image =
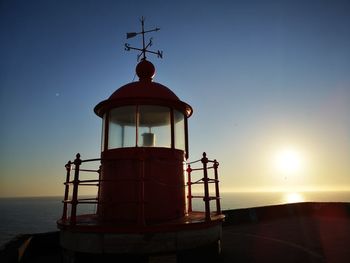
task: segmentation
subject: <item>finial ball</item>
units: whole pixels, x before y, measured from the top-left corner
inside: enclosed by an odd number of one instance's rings
[[[146,60],[142,60],[136,67],[136,73],[140,80],[152,80],[155,74],[155,69],[154,65],[150,62]]]

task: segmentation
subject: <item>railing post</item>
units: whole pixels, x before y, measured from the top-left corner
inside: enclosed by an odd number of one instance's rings
[[[186,170],[188,177],[187,185],[188,187],[188,196],[187,194],[188,202],[188,213],[192,212],[192,196],[191,187],[192,183],[191,180],[191,174],[192,170],[190,165],[188,165],[188,168]]]
[[[221,214],[221,209],[220,198],[219,187],[218,172],[218,168],[219,164],[215,158],[214,162],[214,166],[213,164],[214,170],[215,180],[215,184],[216,200],[217,214]]]
[[[207,169],[208,157],[207,159],[206,154],[204,151],[203,155],[203,159],[202,157],[201,161],[203,165],[203,170],[204,176],[203,180],[204,184],[204,199],[203,197],[205,204],[205,215],[206,221],[210,221],[211,220],[210,215],[210,202],[209,193],[208,176]]]
[[[73,185],[73,190],[72,199],[71,204],[72,202],[71,213],[71,224],[73,224],[73,226],[76,222],[76,215],[78,200],[78,195],[79,177],[79,171],[81,163],[80,155],[78,152],[74,161],[75,169]]]
[[[65,166],[66,170],[66,175],[65,190],[63,204],[63,209],[62,220],[66,220],[67,218],[67,202],[69,194],[69,183],[70,179],[71,165],[72,164],[69,160]]]

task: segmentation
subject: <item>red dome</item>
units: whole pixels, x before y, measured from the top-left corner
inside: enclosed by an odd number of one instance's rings
[[[163,85],[155,82],[147,81],[139,81],[135,82],[129,83],[121,87],[112,94],[109,98],[110,99],[134,98],[155,98],[171,100],[179,101],[179,99],[170,89]]]
[[[99,116],[102,117],[105,112],[113,108],[121,106],[140,104],[155,105],[168,106],[180,110],[188,117],[192,114],[192,107],[186,103],[181,101],[170,89],[163,85],[152,81],[152,78],[155,72],[153,64],[144,60],[139,63],[136,68],[137,73],[140,78],[139,81],[129,83],[119,88],[106,100],[99,103],[94,109],[95,113]]]

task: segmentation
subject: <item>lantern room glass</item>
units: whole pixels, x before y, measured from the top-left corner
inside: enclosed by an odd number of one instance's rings
[[[102,123],[102,131],[101,146],[101,151],[103,152],[105,149],[105,135],[106,121],[107,117],[105,116],[107,115],[106,112],[103,116]]]
[[[140,105],[138,112],[138,146],[143,147],[164,147],[171,148],[171,121],[170,108],[161,106],[145,105]]]
[[[130,147],[135,147],[136,121],[136,106],[124,106],[126,107],[121,107],[111,110],[109,114],[108,141],[108,149]]]
[[[103,120],[102,151],[119,148],[134,147],[156,147],[175,148],[181,150],[186,151],[186,134],[185,115],[180,111],[163,106],[151,105],[132,105],[128,106],[124,106],[112,109],[109,113],[104,114]],[[172,133],[174,137],[171,139]]]
[[[175,121],[174,128],[174,134],[175,148],[178,149],[186,151],[185,138],[185,118],[184,114],[176,110],[174,110],[174,123]]]

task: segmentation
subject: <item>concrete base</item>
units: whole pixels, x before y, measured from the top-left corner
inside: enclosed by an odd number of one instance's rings
[[[206,228],[190,230],[189,229],[172,232],[140,233],[125,234],[107,233],[72,232],[68,230],[61,230],[60,235],[60,242],[62,247],[67,250],[76,252],[100,254],[142,254],[169,253],[203,247],[215,243],[221,240],[222,230],[222,225],[219,223]]]

